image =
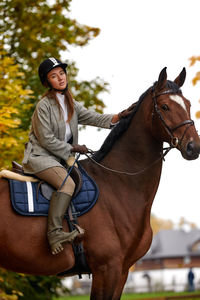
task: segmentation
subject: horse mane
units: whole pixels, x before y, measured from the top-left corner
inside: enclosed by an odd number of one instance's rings
[[[166,88],[172,90],[173,93],[180,93],[181,92],[180,88],[175,82],[168,80],[167,79]]]
[[[113,128],[109,134],[106,138],[100,149],[93,154],[92,158],[98,162],[102,160],[110,150],[114,144],[119,138],[127,129],[132,119],[138,110],[143,100],[149,92],[150,88],[142,94],[139,99],[136,105],[131,114],[127,117],[120,120]]]
[[[120,137],[128,128],[130,124],[132,119],[135,115],[144,99],[152,88],[153,87],[150,87],[142,94],[137,102],[136,106],[134,108],[132,113],[127,117],[120,120],[113,128],[109,134],[106,138],[100,149],[94,153],[92,157],[95,161],[100,162],[112,148],[114,144]],[[168,80],[166,84],[166,89],[171,89],[173,93],[179,92],[180,94],[180,88],[177,84],[173,82]],[[157,82],[157,81],[152,85],[155,86]]]

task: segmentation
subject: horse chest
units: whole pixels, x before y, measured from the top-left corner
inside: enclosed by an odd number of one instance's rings
[[[132,243],[132,255],[130,256],[131,258],[131,265],[133,264],[146,254],[150,247],[152,240],[152,230],[149,224],[148,224],[146,225],[145,225],[140,235],[138,238],[137,243],[136,241]]]

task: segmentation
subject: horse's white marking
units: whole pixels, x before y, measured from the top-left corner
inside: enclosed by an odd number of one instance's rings
[[[26,182],[27,187],[28,201],[28,211],[30,212],[34,212],[34,208],[33,197],[32,185],[31,182]]]
[[[181,96],[177,95],[170,95],[170,99],[174,101],[180,105],[186,112],[187,110],[185,104]]]

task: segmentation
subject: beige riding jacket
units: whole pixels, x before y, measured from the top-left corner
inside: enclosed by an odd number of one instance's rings
[[[23,162],[22,161],[24,173],[34,174],[44,170],[50,167],[61,166],[59,161],[63,160],[65,161],[74,154],[70,152],[73,146],[65,141],[65,135],[66,125],[60,112],[58,104],[54,98],[44,97],[38,103],[32,117],[31,130],[29,136],[29,141],[26,145]],[[86,108],[78,102],[74,100],[74,114],[69,124],[70,126],[73,138],[73,145],[78,144],[78,124],[86,125],[90,125],[103,128],[110,128],[110,126],[113,114],[101,114]]]

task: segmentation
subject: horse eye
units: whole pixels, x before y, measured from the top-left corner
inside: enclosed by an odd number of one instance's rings
[[[169,108],[167,104],[164,104],[161,106],[162,110],[166,111],[170,109]]]

